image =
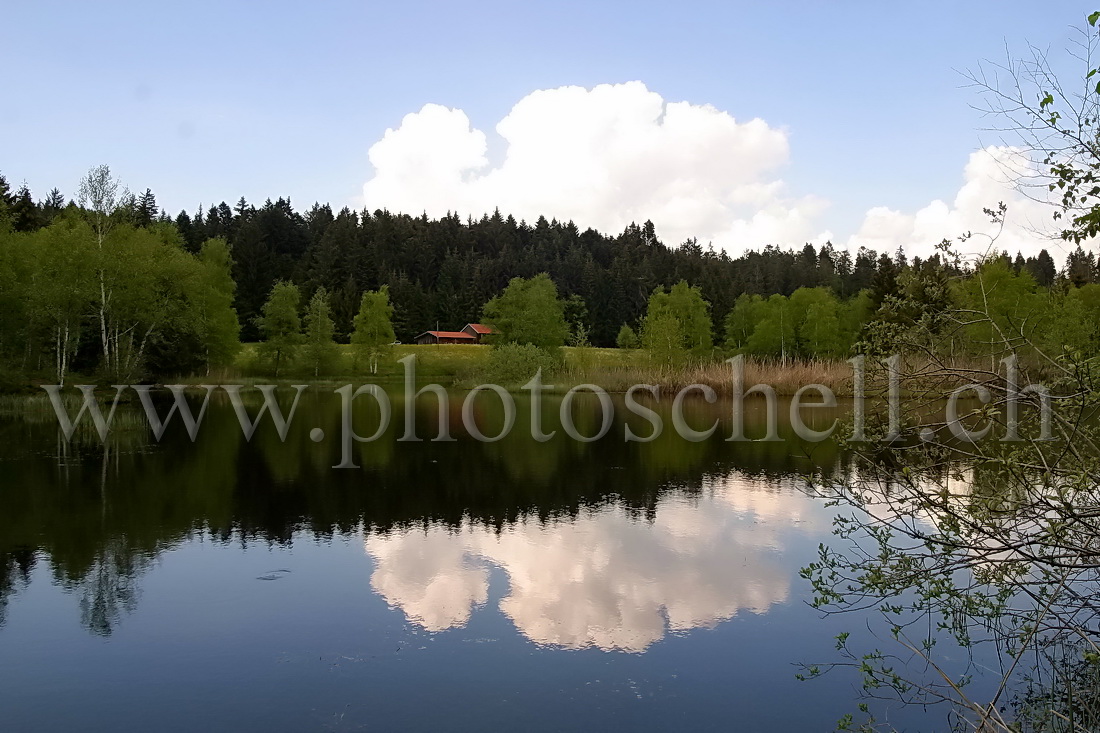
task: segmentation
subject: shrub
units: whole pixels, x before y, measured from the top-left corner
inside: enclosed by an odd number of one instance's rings
[[[479,374],[483,382],[497,384],[503,386],[519,386],[527,383],[541,369],[544,376],[553,372],[561,366],[561,358],[559,354],[527,344],[504,344],[493,349],[485,367]]]

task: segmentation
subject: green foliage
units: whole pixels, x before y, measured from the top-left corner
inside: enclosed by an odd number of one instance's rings
[[[319,288],[311,298],[305,317],[306,330],[303,353],[304,362],[315,377],[330,370],[336,361],[339,351],[334,341],[335,326],[331,314],[328,292],[323,288]]]
[[[992,345],[1013,337],[1035,342],[1043,332],[1050,330],[1049,310],[1046,306],[1046,299],[1039,293],[1033,277],[1026,270],[1016,274],[1001,258],[995,258],[982,264],[974,275],[959,282],[956,297],[961,309],[981,316],[966,328],[970,353],[981,354],[989,351]]]
[[[563,315],[569,328],[569,346],[584,347],[589,346],[589,312],[584,299],[576,293],[563,300]]]
[[[737,299],[733,308],[727,316],[724,324],[725,342],[727,347],[737,350],[742,350],[746,349],[757,324],[763,317],[764,310],[763,299],[758,295],[741,294]]]
[[[383,286],[377,291],[367,291],[362,295],[358,312],[354,319],[354,330],[351,336],[351,342],[358,356],[367,359],[371,373],[377,373],[378,361],[395,340],[395,335],[392,321],[394,309],[389,300],[389,286]]]
[[[645,318],[642,325],[641,342],[657,362],[667,364],[679,363],[690,355],[700,356],[709,353],[712,346],[711,323],[708,305],[698,287],[690,286],[682,280],[666,292],[663,287],[656,289],[650,297]]]
[[[639,338],[634,330],[627,324],[623,324],[616,338],[616,344],[619,349],[636,349],[640,347],[641,343]]]
[[[550,351],[528,344],[505,343],[492,349],[488,362],[479,375],[483,383],[496,384],[507,387],[521,386],[533,378],[540,369],[545,377],[561,367],[561,361]]]
[[[198,257],[202,268],[195,291],[190,295],[195,309],[197,335],[205,350],[207,367],[225,367],[232,363],[240,347],[239,339],[240,325],[232,305],[235,288],[231,273],[233,264],[228,245],[224,239],[209,239],[203,244]]]
[[[1053,347],[1063,346],[1082,354],[1100,354],[1100,284],[1090,283],[1078,288],[1072,289],[1067,293],[1056,311],[1058,315],[1058,324],[1052,333],[1057,335],[1058,341]]]
[[[543,273],[529,279],[513,278],[503,292],[489,301],[484,307],[482,321],[496,330],[491,340],[494,345],[515,344],[528,344],[548,351],[563,346],[569,335],[569,328],[565,320],[563,304],[559,299],[556,286],[547,274]]]
[[[70,221],[47,228],[21,238],[5,251],[9,258],[10,284],[22,301],[22,308],[11,303],[4,313],[11,318],[5,325],[4,332],[23,339],[27,350],[37,347],[52,351],[54,372],[59,384],[64,384],[71,360],[87,326],[86,316],[95,293],[95,280],[88,262],[95,256],[90,230],[82,222]]]
[[[198,351],[191,336],[195,333],[195,317],[187,294],[196,291],[202,268],[196,258],[184,251],[173,228],[156,226],[146,229],[136,229],[128,225],[119,225],[112,228],[98,248],[101,265],[98,269],[101,298],[97,304],[101,317],[101,344],[104,348],[101,368],[113,379],[128,381],[141,373],[150,351],[192,354]],[[188,373],[200,364],[194,360],[166,361],[160,358],[156,372]]]
[[[825,288],[800,288],[793,293],[790,299],[791,311],[797,326],[797,347],[799,352],[804,355],[822,358],[836,358],[844,355],[848,345],[841,332],[840,305],[833,292]]]
[[[765,300],[759,296],[746,294],[739,297],[725,320],[726,346],[733,351],[761,357],[839,359],[847,356],[866,322],[872,318],[874,308],[869,291],[863,290],[847,301],[842,301],[828,288],[798,288],[789,298],[776,294]]]
[[[874,311],[903,288],[907,273],[918,265],[863,249],[851,254],[835,250],[831,244],[794,250],[771,247],[733,257],[707,255],[695,241],[673,249],[660,243],[652,224],[631,225],[615,235],[579,230],[570,223],[541,220],[532,226],[500,214],[465,221],[453,216],[432,220],[387,212],[334,211],[324,204],[299,213],[284,198],[253,205],[240,198],[234,206],[222,202],[191,213],[180,212],[170,220],[176,234],[166,235],[165,217],[150,189],[131,196],[104,166],[99,165],[84,178],[71,209],[56,188],[37,204],[37,214],[25,218],[29,228],[47,226],[68,215],[86,219],[98,247],[111,248],[110,235],[116,227],[129,226],[142,231],[156,230],[163,241],[177,240],[185,252],[198,254],[207,239],[225,239],[231,250],[234,299],[243,341],[261,338],[255,320],[276,281],[294,282],[307,294],[323,286],[329,293],[337,340],[350,336],[362,293],[389,285],[396,339],[408,342],[419,332],[437,327],[454,328],[474,319],[500,283],[513,276],[544,272],[557,284],[569,333],[561,342],[612,347],[623,323],[641,324],[654,288],[670,286],[682,277],[699,289],[715,324],[724,324],[740,297],[789,295],[801,288],[829,288],[842,302],[872,285]],[[88,325],[85,338],[96,332],[100,342],[99,367],[105,376],[126,371],[125,342],[116,351],[109,307],[113,294],[107,281],[91,307],[97,323]],[[160,338],[157,325],[148,342],[163,363],[185,365],[187,352],[205,361],[206,347],[185,331]],[[1028,269],[1041,287],[1058,288],[1057,267],[1048,252],[1018,259],[1017,269]],[[1100,280],[1094,255],[1071,253],[1070,281],[1076,286]],[[0,192],[0,231],[6,231],[17,192],[7,185]],[[751,331],[735,339],[726,332],[726,342],[732,349],[743,350]],[[140,369],[152,366],[146,349]],[[837,312],[847,339],[848,330],[842,311]],[[121,341],[129,325],[117,324]]]
[[[781,295],[777,294],[760,303],[758,312],[759,318],[745,347],[747,353],[761,356],[778,357],[785,359],[795,354],[797,347],[797,338],[798,324],[796,316],[789,299]]]
[[[284,366],[294,358],[303,340],[299,315],[300,292],[295,285],[285,282],[277,282],[263,308],[262,314],[255,321],[264,339],[258,349],[261,359],[270,364],[276,377]]]

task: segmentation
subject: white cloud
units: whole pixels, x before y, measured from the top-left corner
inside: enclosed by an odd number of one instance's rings
[[[540,214],[615,234],[631,222],[654,221],[663,240],[674,247],[692,236],[734,253],[771,244],[794,246],[829,239],[852,250],[864,246],[891,253],[901,244],[909,255],[929,255],[941,239],[993,230],[982,210],[1003,201],[1010,205],[1007,224],[996,248],[1033,253],[1051,244],[1033,230],[1049,225],[1051,209],[1014,191],[1009,172],[1021,170],[1011,148],[993,147],[973,153],[964,169],[961,187],[950,202],[936,199],[916,212],[896,211],[871,203],[863,222],[852,222],[853,236],[838,241],[820,222],[828,200],[817,196],[793,196],[779,174],[790,162],[787,132],[759,119],[740,121],[713,106],[668,101],[638,81],[586,89],[574,86],[535,91],[520,100],[494,129],[504,143],[503,160],[496,166],[487,159],[488,139],[461,110],[430,104],[407,116],[369,149],[375,175],[363,186],[363,206],[439,217],[449,211],[478,216],[496,208],[532,223]],[[988,238],[975,237],[965,248],[972,252],[988,248]]]
[[[424,628],[434,631],[466,625],[473,608],[485,603],[489,579],[484,564],[500,566],[508,576],[510,590],[498,606],[522,634],[538,643],[567,648],[592,647],[640,652],[669,632],[712,626],[744,610],[759,614],[789,598],[789,576],[778,559],[785,538],[779,531],[826,531],[827,514],[813,515],[814,502],[790,486],[778,487],[733,474],[706,482],[698,499],[670,493],[659,501],[653,522],[645,522],[618,505],[583,511],[569,520],[542,522],[535,519],[521,520],[498,534],[493,528],[467,523],[456,531],[441,526],[368,536],[364,546],[376,565],[370,581],[374,590]]]
[[[485,133],[472,127],[466,113],[431,104],[405,117],[397,130],[390,129],[368,152],[377,174],[364,185],[363,202],[371,211],[378,208],[436,216],[452,211],[478,216],[495,208],[531,221],[542,215],[617,234],[629,223],[653,219],[666,242],[675,245],[693,236],[721,247],[742,248],[748,243],[809,239],[814,233],[810,222],[825,204],[816,198],[789,199],[777,173],[789,160],[787,133],[758,119],[741,122],[713,106],[667,101],[638,81],[589,89],[569,87],[533,92],[519,101],[495,129],[507,146],[500,166],[489,166]]]
[[[489,576],[486,568],[474,566],[465,562],[466,551],[461,542],[457,542],[455,533],[443,526],[432,526],[422,530],[411,530],[383,537],[373,537],[366,542],[377,563],[370,582],[374,590],[392,603],[399,603],[409,619],[430,631],[440,631],[448,628],[464,626],[469,619],[473,608],[484,604],[487,599]],[[438,572],[441,566],[447,568],[447,573]]]
[[[950,204],[936,199],[914,213],[906,213],[878,206],[869,210],[856,234],[849,238],[846,244],[851,251],[863,245],[881,251],[894,251],[900,244],[908,255],[927,256],[935,251],[935,245],[945,238],[955,241],[957,251],[967,255],[981,255],[990,250],[1034,254],[1046,246],[1058,260],[1063,247],[1060,241],[1051,241],[1052,208],[1050,204],[1035,200],[1017,190],[1013,181],[1033,174],[1016,148],[991,146],[971,154],[963,173],[963,184]],[[992,224],[983,209],[995,209],[1000,201],[1008,205],[1003,230]],[[972,235],[968,241],[959,243],[959,237],[969,231]]]

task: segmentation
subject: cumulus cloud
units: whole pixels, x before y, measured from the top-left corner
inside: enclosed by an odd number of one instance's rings
[[[423,530],[411,530],[383,538],[375,537],[368,541],[367,547],[377,564],[370,583],[375,591],[392,603],[399,603],[408,617],[428,631],[438,631],[467,624],[473,608],[486,603],[489,577],[487,569],[466,562],[467,551],[449,528],[433,526]],[[442,566],[447,572],[439,572]]]
[[[518,102],[495,129],[506,145],[503,161],[495,167],[489,164],[487,135],[473,127],[464,111],[430,104],[407,116],[370,148],[369,157],[377,173],[362,190],[365,207],[439,216],[449,211],[478,216],[496,209],[532,221],[541,214],[610,232],[620,232],[629,222],[655,221],[664,240],[676,245],[693,236],[721,247],[743,247],[745,243],[798,240],[813,236],[812,221],[825,203],[813,197],[789,198],[777,173],[789,162],[788,134],[759,119],[741,121],[709,105],[666,101],[639,81],[587,89],[573,86],[533,92]]]
[[[498,535],[493,529],[468,523],[456,531],[441,526],[369,536],[364,543],[375,563],[371,587],[420,626],[433,631],[466,625],[473,608],[485,603],[489,581],[486,562],[504,569],[511,587],[498,607],[526,637],[538,643],[566,648],[592,647],[640,652],[669,632],[712,626],[744,610],[760,614],[789,597],[789,574],[778,560],[786,531],[827,528],[826,516],[812,515],[813,502],[789,486],[780,488],[735,474],[706,482],[701,498],[667,494],[658,504],[653,522],[645,522],[617,505],[586,511],[572,519],[546,523],[535,520],[520,521]]]
[[[892,251],[901,245],[909,256],[927,256],[935,251],[935,245],[946,238],[955,241],[957,250],[968,256],[984,255],[991,250],[1034,254],[1044,247],[1057,251],[1063,249],[1060,242],[1051,241],[1051,208],[1049,204],[1025,195],[1015,188],[1014,181],[1036,174],[1017,149],[1004,146],[991,146],[971,154],[963,172],[963,183],[952,201],[934,200],[916,212],[907,213],[878,206],[869,210],[857,232],[846,243],[849,250],[864,246],[881,251]],[[1003,228],[995,227],[982,209],[996,208],[999,201],[1009,205]],[[966,242],[959,242],[959,237],[968,232],[973,234]]]
[[[1011,148],[993,147],[973,153],[964,167],[961,187],[951,200],[934,200],[915,212],[895,211],[869,201],[866,216],[845,229],[856,233],[839,241],[821,224],[828,194],[795,196],[788,191],[780,174],[791,163],[787,132],[760,119],[740,120],[714,106],[667,101],[638,81],[585,88],[573,86],[535,91],[520,100],[494,129],[503,144],[503,158],[494,165],[488,157],[489,141],[462,110],[430,104],[404,117],[397,129],[390,129],[368,151],[376,174],[364,184],[361,203],[371,210],[382,208],[437,217],[449,212],[478,216],[496,209],[531,222],[541,215],[616,234],[631,222],[653,221],[664,242],[675,246],[692,237],[733,253],[770,244],[793,246],[830,240],[851,250],[864,246],[891,254],[900,244],[909,255],[929,255],[941,239],[992,230],[982,210],[1005,200],[1010,214],[996,249],[1033,253],[1051,243],[1034,232],[1051,221],[1049,208],[1014,191],[1012,174],[1021,172],[1020,159]],[[971,253],[987,249],[990,241],[977,236],[966,246]]]

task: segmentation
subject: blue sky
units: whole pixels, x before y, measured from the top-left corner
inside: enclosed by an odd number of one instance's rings
[[[16,185],[25,180],[39,198],[55,185],[69,196],[88,167],[106,162],[131,189],[151,188],[170,212],[243,196],[254,202],[287,194],[301,208],[319,199],[337,206],[362,202],[363,185],[375,175],[367,151],[390,129],[429,102],[463,110],[471,126],[486,132],[490,166],[500,164],[507,149],[493,127],[534,90],[640,81],[666,101],[708,104],[742,122],[757,117],[785,135],[790,151],[775,174],[789,197],[814,196],[827,202],[812,225],[842,238],[853,233],[872,206],[913,213],[935,199],[951,200],[959,191],[968,157],[984,144],[974,92],[963,88],[961,71],[1030,42],[1060,47],[1091,8],[1077,3],[969,2],[906,4],[871,2],[699,3],[562,3],[538,7],[517,3],[132,3],[8,3],[0,36],[6,70],[0,97],[0,170]]]

